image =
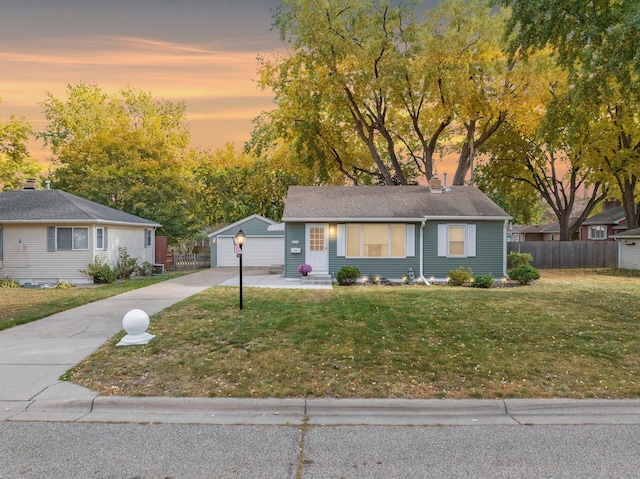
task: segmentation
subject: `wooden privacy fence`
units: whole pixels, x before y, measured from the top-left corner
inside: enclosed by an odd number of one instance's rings
[[[618,245],[616,241],[528,241],[526,242],[510,242],[507,246],[507,252],[530,253],[533,257],[533,267],[540,269],[600,268],[614,268],[618,266]]]
[[[175,271],[180,271],[203,268],[206,268],[210,266],[210,257],[208,253],[199,253],[195,254],[191,253],[185,254],[181,254],[169,252],[167,256],[172,256],[173,263],[172,266],[167,266],[167,269],[171,269]]]

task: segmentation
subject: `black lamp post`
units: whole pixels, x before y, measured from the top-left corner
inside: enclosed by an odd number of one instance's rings
[[[246,239],[246,237],[241,228],[235,236],[235,241],[239,248],[239,254],[238,252],[239,262],[239,309],[242,310],[243,308],[243,296],[242,265],[242,255],[243,257],[242,251],[243,245]]]

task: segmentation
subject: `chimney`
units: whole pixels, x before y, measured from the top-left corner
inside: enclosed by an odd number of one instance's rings
[[[429,186],[431,190],[432,193],[441,193],[442,191],[442,185],[440,180],[436,172],[429,182]]]
[[[603,210],[607,210],[612,208],[621,206],[621,204],[620,200],[614,199],[606,199],[603,203]]]
[[[36,190],[37,188],[37,183],[35,178],[27,178],[23,186],[23,190]]]

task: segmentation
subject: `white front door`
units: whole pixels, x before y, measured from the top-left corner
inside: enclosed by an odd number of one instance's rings
[[[306,224],[306,263],[312,266],[312,273],[328,273],[328,224]]]

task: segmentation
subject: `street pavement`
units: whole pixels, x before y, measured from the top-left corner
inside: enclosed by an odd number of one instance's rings
[[[371,477],[639,477],[640,400],[540,400],[518,399],[492,400],[431,400],[303,398],[283,399],[108,397],[59,379],[62,374],[89,355],[122,329],[122,316],[132,309],[142,309],[150,315],[213,285],[237,285],[236,268],[215,268],[159,283],[0,332],[0,477],[270,477],[274,478]],[[303,287],[299,284],[256,269],[245,278],[246,287]]]

